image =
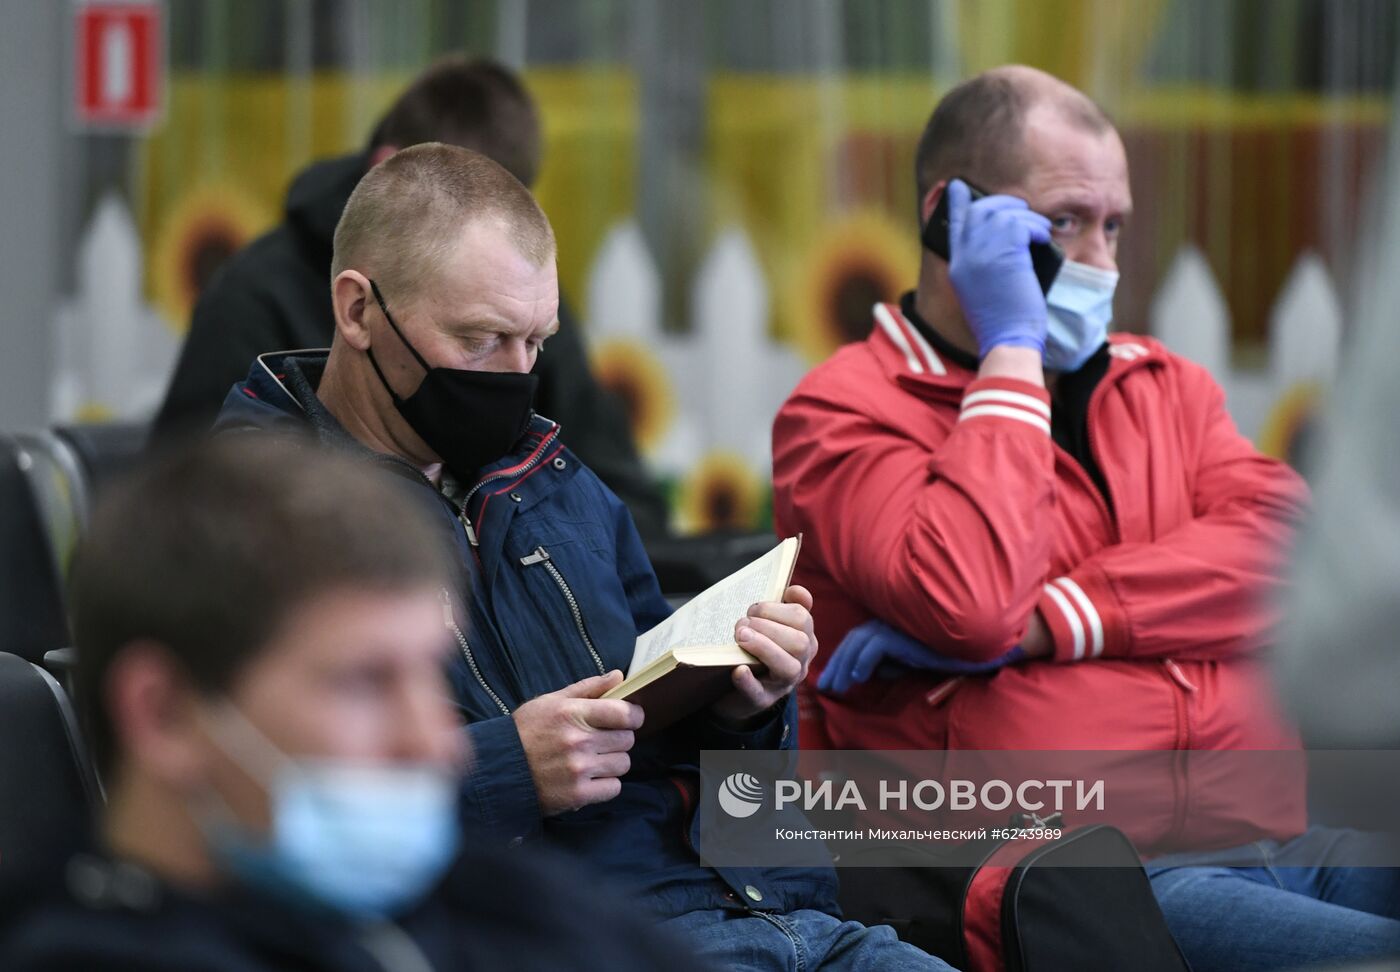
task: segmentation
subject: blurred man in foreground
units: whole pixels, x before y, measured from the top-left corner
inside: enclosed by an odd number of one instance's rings
[[[1140,335],[1109,334],[1120,232],[1132,209],[1125,148],[1105,114],[1080,92],[1037,70],[1004,66],[955,87],[934,110],[915,156],[921,225],[928,226],[946,193],[950,260],[925,251],[917,288],[896,304],[876,306],[874,334],[811,372],[782,409],[774,427],[775,517],[780,531],[808,533],[798,575],[822,601],[820,639],[839,648],[813,668],[814,733],[835,748],[997,750],[1211,750],[1243,753],[1226,779],[1168,778],[1124,826],[1143,852],[1238,845],[1250,867],[1152,865],[1153,887],[1173,933],[1196,970],[1274,969],[1400,950],[1400,883],[1392,870],[1327,866],[1357,853],[1361,834],[1308,828],[1301,780],[1262,778],[1247,751],[1297,749],[1296,735],[1279,714],[1265,657],[1289,536],[1307,498],[1301,479],[1286,466],[1259,454],[1235,429],[1219,387],[1204,370]],[[1047,291],[1037,275],[1029,247],[1055,241],[1065,260]]]
[[[229,259],[201,295],[154,431],[158,441],[208,430],[232,385],[245,376],[249,361],[267,351],[327,347],[336,326],[328,294],[334,230],[353,189],[366,172],[401,148],[425,142],[442,142],[473,149],[493,159],[529,188],[540,168],[541,134],[536,106],[518,77],[503,66],[487,61],[464,61],[452,57],[430,67],[406,89],[375,128],[364,151],[314,164],[295,178],[287,196],[284,222]],[[645,537],[665,534],[666,508],[635,448],[621,403],[599,386],[590,369],[580,327],[565,306],[560,309],[560,329],[534,369],[539,378],[537,409],[563,422],[567,442],[628,506]]]
[[[10,972],[29,970],[442,970],[569,967],[586,953],[605,967],[652,969],[676,960],[627,914],[596,904],[597,889],[572,871],[545,870],[530,855],[459,855],[458,778],[469,756],[442,669],[453,645],[442,621],[442,592],[452,573],[440,540],[391,478],[336,457],[298,454],[272,443],[244,441],[208,446],[137,475],[103,506],[77,556],[74,609],[80,696],[109,799],[94,846],[24,902],[0,951],[0,966]]]

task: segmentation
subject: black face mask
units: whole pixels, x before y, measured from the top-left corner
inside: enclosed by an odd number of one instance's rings
[[[426,372],[419,388],[406,398],[401,398],[387,381],[371,350],[367,356],[401,416],[461,481],[472,481],[482,467],[507,455],[526,430],[533,414],[532,405],[538,382],[537,375],[527,373],[474,371],[430,366],[406,338],[393,319],[376,284],[370,280],[372,291],[389,325]]]

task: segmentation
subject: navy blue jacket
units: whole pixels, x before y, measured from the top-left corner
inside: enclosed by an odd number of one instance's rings
[[[704,908],[749,906],[785,912],[810,907],[836,914],[834,870],[826,869],[705,868],[693,848],[699,752],[703,749],[792,749],[797,742],[795,701],[791,698],[774,717],[752,732],[732,732],[700,712],[653,736],[638,740],[618,798],[550,818],[542,818],[530,770],[510,712],[529,699],[612,669],[628,670],[636,637],[670,613],[630,516],[616,496],[559,441],[559,425],[536,415],[512,454],[484,468],[460,510],[411,465],[395,457],[372,452],[353,440],[315,397],[326,352],[262,355],[245,381],[232,389],[214,429],[314,434],[322,445],[351,450],[402,475],[412,492],[451,537],[464,570],[452,625],[460,646],[452,677],[477,758],[463,798],[467,829],[491,844],[511,846],[538,840],[569,850],[627,887],[662,918]]]
[[[544,972],[585,966],[633,972],[693,970],[682,949],[657,934],[624,903],[571,863],[531,854],[497,851],[461,857],[431,893],[389,923],[356,924],[330,913],[313,912],[233,884],[203,893],[179,889],[141,868],[97,852],[79,854],[0,909],[0,967],[7,972],[381,972],[387,969],[430,969],[436,972],[493,972],[504,969]],[[428,963],[410,962],[405,953]]]

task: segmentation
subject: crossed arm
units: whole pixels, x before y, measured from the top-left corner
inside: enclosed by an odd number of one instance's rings
[[[1151,542],[1118,543],[1101,548],[1060,577],[1050,571],[1055,488],[1053,447],[1044,429],[1000,415],[962,416],[941,441],[932,445],[904,437],[853,410],[834,409],[831,402],[794,400],[779,419],[775,454],[792,523],[825,525],[809,534],[824,568],[879,620],[854,630],[828,661],[821,687],[837,691],[870,677],[886,658],[953,674],[975,672],[1038,657],[1067,662],[1126,657],[1225,658],[1253,651],[1262,644],[1274,618],[1267,602],[1280,583],[1283,547],[1307,497],[1302,481],[1285,466],[1258,454],[1233,426],[1218,387],[1200,374],[1187,376],[1206,393],[1190,396],[1179,421],[1192,423],[1191,517]],[[986,358],[964,401],[980,391],[1050,405],[1036,372],[1011,375],[988,368],[999,348]],[[871,501],[873,483],[880,483],[879,502]],[[780,446],[800,439],[806,449]]]

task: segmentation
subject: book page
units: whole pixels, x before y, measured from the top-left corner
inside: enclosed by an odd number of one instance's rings
[[[668,651],[681,647],[734,644],[734,626],[753,603],[775,598],[775,587],[779,597],[790,576],[799,538],[788,538],[762,557],[709,588],[681,607],[666,620],[639,637],[627,675],[631,676]]]

